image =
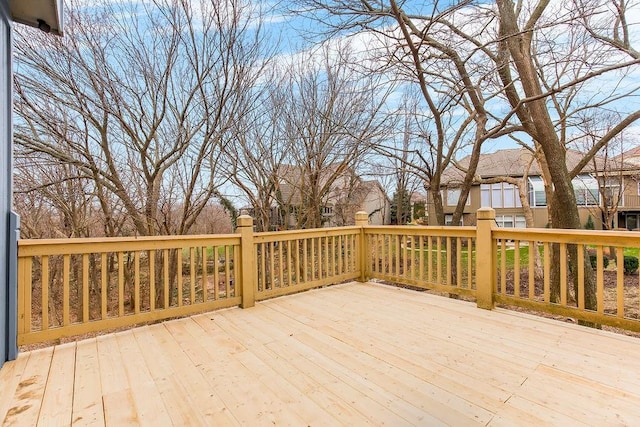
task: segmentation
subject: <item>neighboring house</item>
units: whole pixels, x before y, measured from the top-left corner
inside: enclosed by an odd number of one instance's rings
[[[640,146],[631,149],[626,151],[615,157],[615,159],[621,162],[628,163],[636,165],[640,168]]]
[[[640,227],[640,166],[614,159],[605,160],[599,157],[595,159],[596,167],[591,161],[573,181],[582,225],[586,223],[591,215],[596,229],[601,229],[604,216],[603,210],[612,208],[618,212],[612,217],[612,228],[619,227],[633,229]],[[549,221],[544,183],[537,162],[531,160],[531,153],[525,149],[507,149],[481,155],[477,169],[476,176],[481,180],[503,177],[522,179],[528,169],[527,188],[528,200],[532,210],[535,227],[546,227]],[[526,227],[525,218],[517,186],[506,182],[480,183],[477,178],[467,198],[461,225],[476,225],[476,211],[482,207],[493,207],[496,211],[496,223],[502,227]],[[465,174],[457,168],[448,168],[443,175],[441,187],[446,224],[450,224],[461,192],[460,187]],[[567,162],[570,170],[583,157],[582,153],[570,149],[567,153]],[[469,163],[469,157],[465,157],[457,163],[464,169]],[[435,217],[434,203],[428,203],[430,217]]]
[[[391,202],[389,198],[379,182],[375,180],[362,181],[358,179],[352,189],[338,188],[333,189],[331,196],[328,200],[328,205],[332,210],[332,215],[328,216],[327,226],[342,226],[355,224],[355,213],[359,211],[366,211],[369,217],[369,223],[372,225],[386,225],[390,223],[390,216],[391,212],[390,208]]]
[[[54,34],[62,34],[62,0],[0,0],[0,105],[0,148],[0,213],[0,368],[5,361],[14,359],[17,355],[17,283],[16,279],[18,220],[18,216],[12,212],[12,94],[12,21],[36,27]]]
[[[617,167],[613,168],[604,179],[610,181],[610,186],[615,190],[615,186],[622,182],[621,192],[623,196],[618,204],[618,214],[613,225],[616,228],[624,228],[631,230],[640,228],[640,147],[636,147],[621,154],[613,158],[613,162]],[[615,179],[618,173],[624,179]],[[602,171],[598,175],[603,176]]]
[[[355,223],[355,212],[360,211],[367,211],[370,223],[374,225],[384,225],[390,223],[390,200],[379,182],[373,180],[365,181],[355,174],[353,170],[336,164],[324,168],[317,177],[309,177],[301,167],[286,165],[282,167],[279,180],[279,193],[276,198],[281,202],[278,214],[281,226],[295,227],[297,220],[297,213],[301,205],[316,198],[321,206],[322,223],[324,227],[351,225]],[[321,197],[310,193],[316,192],[318,188],[326,188]],[[318,181],[313,183],[313,179]]]

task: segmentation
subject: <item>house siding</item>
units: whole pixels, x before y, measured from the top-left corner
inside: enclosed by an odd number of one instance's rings
[[[15,335],[16,331],[14,327],[16,320],[15,282],[11,283],[9,279],[9,264],[16,261],[11,259],[11,254],[16,251],[10,251],[10,228],[12,189],[12,111],[11,102],[12,80],[11,52],[12,22],[9,7],[8,0],[0,0],[0,60],[2,64],[0,70],[0,121],[0,213],[0,366],[6,361],[16,358],[17,351]]]
[[[480,186],[474,185],[470,190],[469,195],[470,201],[468,205],[465,205],[462,221],[463,225],[468,226],[476,225],[476,212],[481,206],[481,197]],[[591,207],[578,207],[581,224],[585,225],[590,215],[594,222],[595,229],[602,229],[602,220],[600,210],[596,205]],[[534,228],[544,228],[548,226],[548,211],[547,207],[532,207],[532,211]],[[500,208],[494,207],[497,217],[504,215],[524,215],[524,210],[520,207]],[[435,218],[435,211],[433,203],[428,203],[429,213],[429,217],[434,219],[428,225],[437,225]],[[446,193],[442,202],[446,204],[443,206],[445,215],[452,214],[455,210],[455,206],[448,206],[446,203]],[[639,223],[640,221],[640,212],[639,214]]]

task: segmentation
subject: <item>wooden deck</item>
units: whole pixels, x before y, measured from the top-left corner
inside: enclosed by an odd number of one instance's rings
[[[0,419],[7,425],[150,425],[282,425],[286,426],[387,425],[640,425],[640,340],[503,310],[486,311],[466,302],[374,284],[353,284],[316,290],[259,303],[253,308],[223,310],[20,354],[16,361],[7,363],[0,372]]]

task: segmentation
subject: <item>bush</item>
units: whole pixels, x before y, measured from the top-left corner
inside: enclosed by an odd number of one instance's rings
[[[624,273],[627,274],[632,274],[636,272],[638,270],[639,264],[638,258],[634,256],[624,256]]]
[[[595,270],[597,267],[597,255],[595,254],[589,254],[590,263],[592,268]],[[609,263],[609,259],[607,256],[603,255],[603,266],[605,269],[607,268]]]
[[[588,217],[585,225],[584,228],[588,230],[593,230],[595,229],[595,225],[592,217],[589,215]]]

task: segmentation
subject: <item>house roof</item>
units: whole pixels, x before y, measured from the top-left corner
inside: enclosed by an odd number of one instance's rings
[[[522,176],[528,165],[532,156],[531,152],[525,149],[504,149],[493,153],[481,154],[477,168],[476,175],[482,178],[489,178],[503,176],[515,177]],[[452,184],[462,182],[466,173],[454,166],[445,169],[441,180],[443,184]],[[541,174],[539,168],[536,162],[532,162],[529,171],[529,175],[535,175]],[[471,157],[467,156],[457,162],[461,168],[468,168]]]
[[[626,151],[615,157],[616,161],[621,161],[627,163],[631,163],[637,168],[640,163],[640,146],[639,146]]]
[[[365,199],[367,195],[377,187],[382,194],[389,200],[389,198],[384,189],[378,181],[374,180],[369,180],[365,181],[356,176],[353,176],[357,182],[352,183],[357,187],[351,187],[339,178],[331,185],[331,190],[325,195],[327,204],[333,204],[335,201],[344,197],[346,192],[350,193],[351,197],[355,198],[354,203],[360,203]],[[300,183],[304,179],[310,179],[305,176],[305,172],[302,167],[293,165],[281,165],[279,172],[279,188],[282,200],[292,205],[297,205],[302,202],[301,187]],[[319,174],[320,185],[325,185],[330,178],[332,174],[338,172],[340,168],[346,168],[341,172],[345,177],[354,173],[353,170],[340,163],[333,163],[322,169]]]
[[[42,29],[47,32],[57,35],[63,35],[63,7],[62,0],[9,0],[10,11],[13,21],[26,25]]]
[[[528,175],[533,176],[542,174],[536,161],[531,162],[532,154],[529,150],[523,148],[499,150],[493,153],[481,154],[478,164],[476,175],[481,178],[493,178],[502,176],[513,177],[521,177],[528,168]],[[584,173],[594,173],[604,170],[605,166],[610,169],[619,170],[637,170],[638,166],[612,158],[605,159],[599,156],[595,156],[596,166],[590,161],[583,170]],[[459,169],[453,166],[444,171],[441,181],[443,185],[461,183],[464,178],[465,173]],[[568,169],[573,169],[585,155],[577,150],[567,150],[566,156]],[[470,162],[470,156],[467,156],[457,162],[461,168],[467,168]]]

